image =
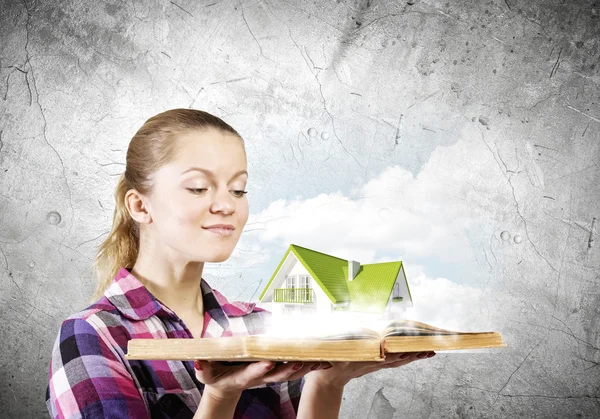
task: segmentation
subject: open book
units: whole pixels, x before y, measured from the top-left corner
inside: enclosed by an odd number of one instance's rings
[[[124,358],[131,360],[184,360],[247,361],[263,360],[284,361],[370,361],[383,360],[386,353],[472,349],[506,347],[499,332],[458,332],[437,328],[424,323],[408,320],[392,322],[380,333],[370,329],[363,328],[333,335],[296,338],[262,335],[240,336],[215,338],[173,339],[133,339],[128,342],[128,352]]]

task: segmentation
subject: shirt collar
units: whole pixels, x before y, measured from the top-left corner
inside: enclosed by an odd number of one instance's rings
[[[175,313],[149,292],[145,286],[130,272],[130,268],[121,267],[106,290],[104,295],[124,317],[134,320],[144,320],[154,315],[172,318],[176,320],[181,320]],[[201,287],[204,309],[205,313],[209,313],[225,330],[230,325],[226,318],[243,316],[255,311],[263,311],[253,303],[239,302],[228,302],[226,298],[212,287],[201,277],[200,289]]]

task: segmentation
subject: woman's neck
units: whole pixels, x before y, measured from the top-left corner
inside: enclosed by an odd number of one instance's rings
[[[139,257],[130,272],[148,289],[147,290],[181,318],[198,316],[202,317],[204,312],[202,296],[200,285],[204,262],[191,262],[179,264],[160,262],[155,258]]]

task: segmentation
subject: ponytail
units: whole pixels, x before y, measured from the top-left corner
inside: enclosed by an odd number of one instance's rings
[[[92,297],[91,302],[95,301],[101,297],[121,267],[133,267],[137,258],[139,247],[139,229],[137,224],[131,217],[125,203],[125,195],[130,188],[128,187],[125,173],[122,173],[115,192],[115,198],[116,204],[113,217],[112,229],[104,241],[99,247],[94,264],[94,268],[98,277],[98,283],[95,291]]]

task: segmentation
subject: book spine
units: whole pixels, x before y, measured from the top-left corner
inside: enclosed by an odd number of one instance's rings
[[[380,342],[380,358],[385,359],[385,353],[386,349],[385,346],[386,342],[385,339],[382,339]]]

